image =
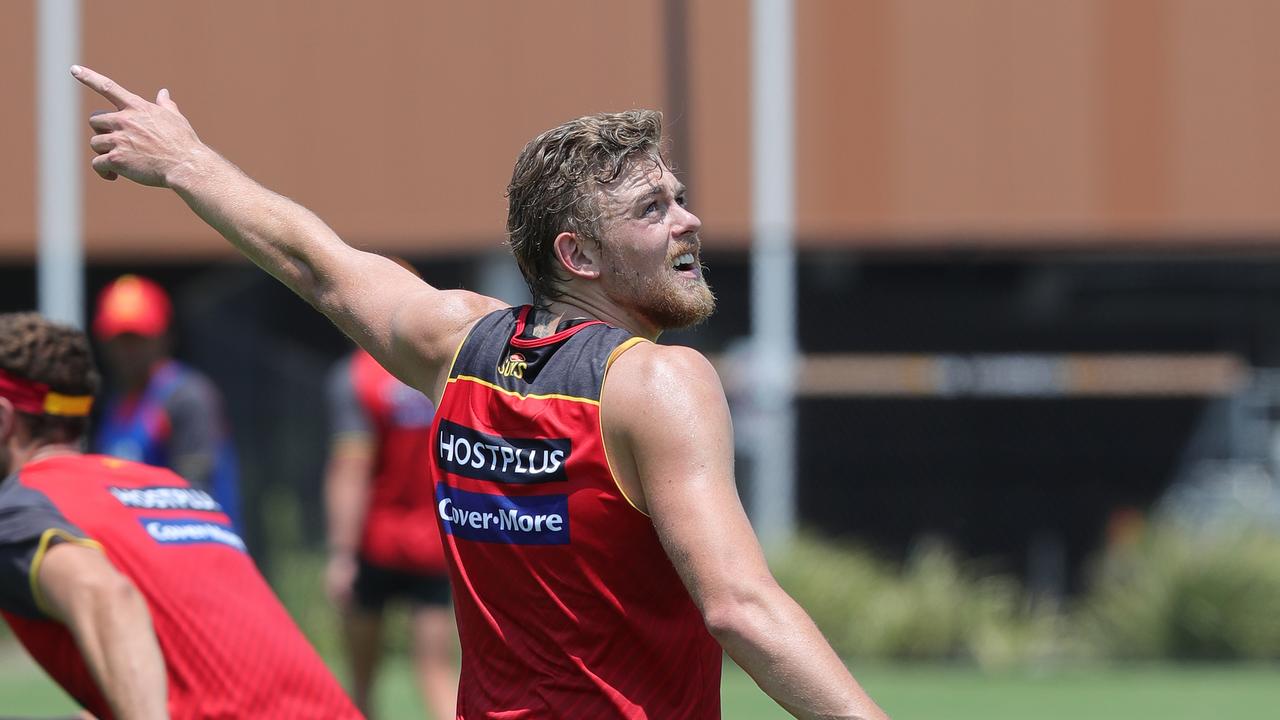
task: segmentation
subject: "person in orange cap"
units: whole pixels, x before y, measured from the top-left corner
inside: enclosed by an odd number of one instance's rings
[[[94,451],[173,470],[197,488],[208,491],[239,528],[238,468],[217,389],[206,376],[170,357],[168,332],[172,316],[172,304],[167,293],[150,279],[128,273],[108,284],[100,293],[92,330],[102,346],[113,381],[113,393],[109,396],[94,439]]]

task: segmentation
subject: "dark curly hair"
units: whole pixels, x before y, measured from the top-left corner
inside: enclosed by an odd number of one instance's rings
[[[574,232],[599,244],[598,229],[599,214],[598,189],[618,179],[636,159],[647,158],[656,164],[663,161],[661,113],[653,110],[633,110],[619,113],[601,113],[582,117],[543,132],[528,143],[518,156],[506,195],[508,199],[507,242],[536,301],[554,299],[561,295],[552,242],[560,232]]]
[[[48,385],[52,391],[68,395],[96,395],[100,384],[100,376],[93,359],[88,338],[85,333],[72,327],[55,323],[34,312],[0,313],[0,368],[19,377]],[[33,437],[53,442],[74,442],[84,435],[88,428],[88,419],[81,417],[62,417],[19,413],[25,419]]]

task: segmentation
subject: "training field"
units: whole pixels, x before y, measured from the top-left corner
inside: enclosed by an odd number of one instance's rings
[[[1280,666],[1155,666],[1136,668],[1092,668],[1033,675],[1014,673],[989,676],[967,667],[911,666],[877,666],[858,670],[859,677],[896,720],[919,718],[943,720],[1077,720],[1084,717],[1093,720],[1202,720],[1209,717],[1242,720],[1275,718],[1280,707]],[[0,648],[0,716],[52,716],[72,710],[73,705],[13,648]],[[788,718],[740,670],[728,663],[724,674],[723,715],[726,720],[768,720]],[[381,697],[382,720],[420,718],[404,662],[392,661]]]

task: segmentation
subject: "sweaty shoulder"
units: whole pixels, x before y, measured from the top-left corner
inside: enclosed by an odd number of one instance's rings
[[[606,383],[616,396],[637,393],[645,395],[648,402],[661,402],[665,397],[679,401],[691,393],[724,394],[718,376],[709,360],[698,351],[685,346],[667,346],[643,342],[623,353],[614,361]]]
[[[705,465],[704,454],[718,453],[731,434],[726,400],[719,378],[713,366],[701,353],[686,347],[640,343],[617,357],[606,377],[601,402],[601,417],[607,449],[619,481],[638,507],[647,512],[654,479],[676,477],[666,465],[669,460]]]

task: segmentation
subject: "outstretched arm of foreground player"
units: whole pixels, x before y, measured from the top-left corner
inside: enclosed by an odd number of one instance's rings
[[[130,580],[118,572],[98,549],[63,542],[49,549],[40,564],[37,577],[43,609],[69,628],[86,663],[116,717],[123,720],[167,718],[167,678],[164,660],[152,627],[150,613],[145,600]]]
[[[166,90],[162,90],[153,104],[88,68],[75,66],[72,75],[115,105],[115,111],[92,116],[89,122],[95,133],[89,144],[97,154],[92,163],[95,172],[109,181],[122,176],[144,185],[172,188],[204,220],[249,258],[319,310],[401,379],[437,400],[455,348],[476,318],[503,305],[491,298],[460,290],[438,291],[389,259],[349,247],[316,214],[259,184],[201,142]]]
[[[644,343],[619,356],[606,378],[602,408],[606,443],[620,479],[633,501],[650,515],[660,539],[714,636],[730,656],[780,705],[798,718],[850,718],[883,720],[887,717],[864,692],[803,609],[775,582],[743,509],[733,481],[732,428],[724,393],[714,369],[704,357],[689,348],[659,346]]]

